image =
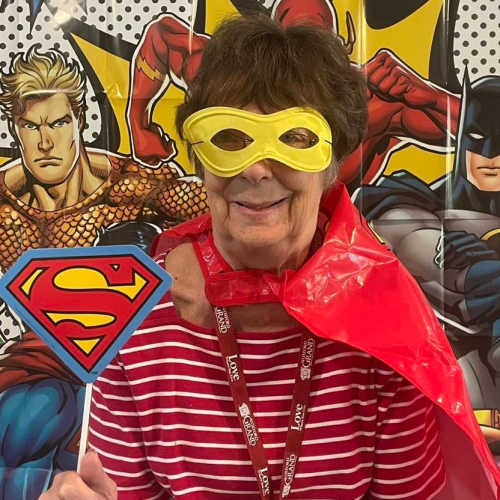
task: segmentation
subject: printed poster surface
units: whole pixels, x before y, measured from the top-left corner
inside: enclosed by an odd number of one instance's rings
[[[218,22],[225,17],[253,11],[276,18],[284,25],[308,17],[340,35],[353,63],[366,69],[368,86],[369,124],[363,144],[341,165],[340,176],[372,227],[410,270],[434,307],[462,367],[478,419],[493,451],[500,454],[500,265],[500,5],[494,0],[218,0],[0,0],[0,272],[6,273],[28,249],[132,244],[147,250],[157,232],[206,212],[206,195],[201,181],[194,177],[185,148],[174,130],[175,109],[198,68],[202,50]],[[0,500],[16,498],[35,499],[47,488],[56,472],[76,468],[83,399],[82,383],[15,313],[2,302],[0,314]]]

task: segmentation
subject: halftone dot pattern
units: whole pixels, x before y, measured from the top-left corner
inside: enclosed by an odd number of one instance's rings
[[[12,342],[13,341],[19,341],[22,337],[22,335],[25,330],[19,319],[7,305],[2,301],[0,301],[0,355],[4,354],[5,351]]]
[[[5,12],[1,15],[7,22],[0,25],[0,69],[3,73],[9,70],[11,60],[16,54],[25,52],[35,44],[39,44],[41,52],[54,48],[74,59],[78,59],[69,42],[64,38],[64,34],[56,19],[63,19],[54,17],[44,4],[30,33],[29,7],[27,2],[17,2],[7,5]],[[101,127],[98,107],[93,90],[87,80],[87,94],[86,103],[88,109],[86,115],[87,121],[83,135],[85,141],[90,142],[96,137]],[[8,129],[6,118],[1,114],[0,119],[0,147],[14,147],[15,143]],[[91,119],[91,115],[98,118],[94,120]],[[67,3],[77,4],[72,1]],[[4,36],[9,32],[9,36]]]
[[[187,23],[191,23],[193,11],[193,0],[87,0],[87,11],[86,15],[75,0],[45,0],[66,15],[72,15],[84,22],[95,27],[100,30],[120,39],[136,44],[140,39],[145,26],[161,14],[168,12],[174,14]]]
[[[468,67],[471,80],[475,80],[483,76],[492,75],[500,75],[500,0],[460,0],[455,27],[453,47],[454,65],[460,82],[463,78],[463,72],[466,65]]]

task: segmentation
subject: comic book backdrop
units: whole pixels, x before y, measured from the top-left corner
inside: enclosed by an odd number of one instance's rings
[[[135,244],[146,250],[157,232],[207,210],[202,183],[192,176],[186,152],[174,129],[174,111],[198,66],[200,53],[220,18],[257,11],[291,24],[298,15],[314,18],[341,36],[354,64],[365,67],[369,89],[369,121],[367,135],[361,146],[341,165],[340,176],[375,231],[406,265],[427,295],[444,327],[465,375],[476,414],[493,451],[500,454],[500,274],[500,4],[495,0],[316,0],[111,0],[0,0],[1,119],[0,124],[0,272],[6,272],[28,248]],[[4,303],[0,306],[0,499],[37,498],[58,470],[75,469],[83,399],[82,384]],[[46,191],[41,185],[65,183],[65,191]],[[35,97],[26,101],[18,97],[28,89]],[[62,90],[44,97],[43,92],[51,87]]]

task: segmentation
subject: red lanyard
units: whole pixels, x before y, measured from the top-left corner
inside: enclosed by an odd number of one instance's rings
[[[238,346],[227,310],[223,307],[214,307],[217,335],[227,374],[237,415],[245,438],[255,474],[260,488],[260,495],[262,500],[272,500],[273,494],[270,472],[262,441],[259,434],[249,398],[245,379],[239,354]],[[300,353],[295,382],[284,455],[279,498],[281,500],[289,495],[300,453],[303,437],[312,377],[312,371],[316,347],[316,337],[307,331],[302,335]]]

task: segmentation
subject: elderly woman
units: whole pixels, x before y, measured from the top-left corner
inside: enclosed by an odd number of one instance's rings
[[[211,213],[163,234],[156,244],[156,255],[174,277],[174,286],[95,384],[89,439],[93,451],[84,458],[80,473],[62,473],[42,499],[178,499],[270,498],[350,500],[368,498],[417,500],[424,499],[494,498],[495,487],[483,464],[489,460],[481,442],[478,453],[467,438],[460,452],[470,453],[467,463],[477,482],[461,496],[448,487],[437,419],[452,421],[426,397],[413,384],[368,351],[384,358],[383,335],[401,357],[394,360],[404,373],[414,373],[404,359],[415,359],[413,337],[422,338],[413,325],[422,320],[432,350],[437,346],[443,371],[453,366],[452,355],[413,283],[364,225],[341,186],[334,183],[337,165],[361,141],[366,121],[366,92],[362,75],[350,63],[341,43],[332,34],[306,24],[283,28],[265,17],[232,19],[222,24],[206,47],[199,73],[176,117],[179,129],[188,142],[199,174],[205,181]],[[406,316],[401,320],[384,319],[384,313],[396,315],[390,301]],[[398,290],[412,294],[413,307],[407,307],[408,297],[398,299]],[[432,365],[432,355],[418,347],[427,363]],[[465,429],[476,441],[478,426]],[[391,331],[391,321],[399,321],[398,332]],[[470,410],[465,401],[464,416],[470,419]]]

